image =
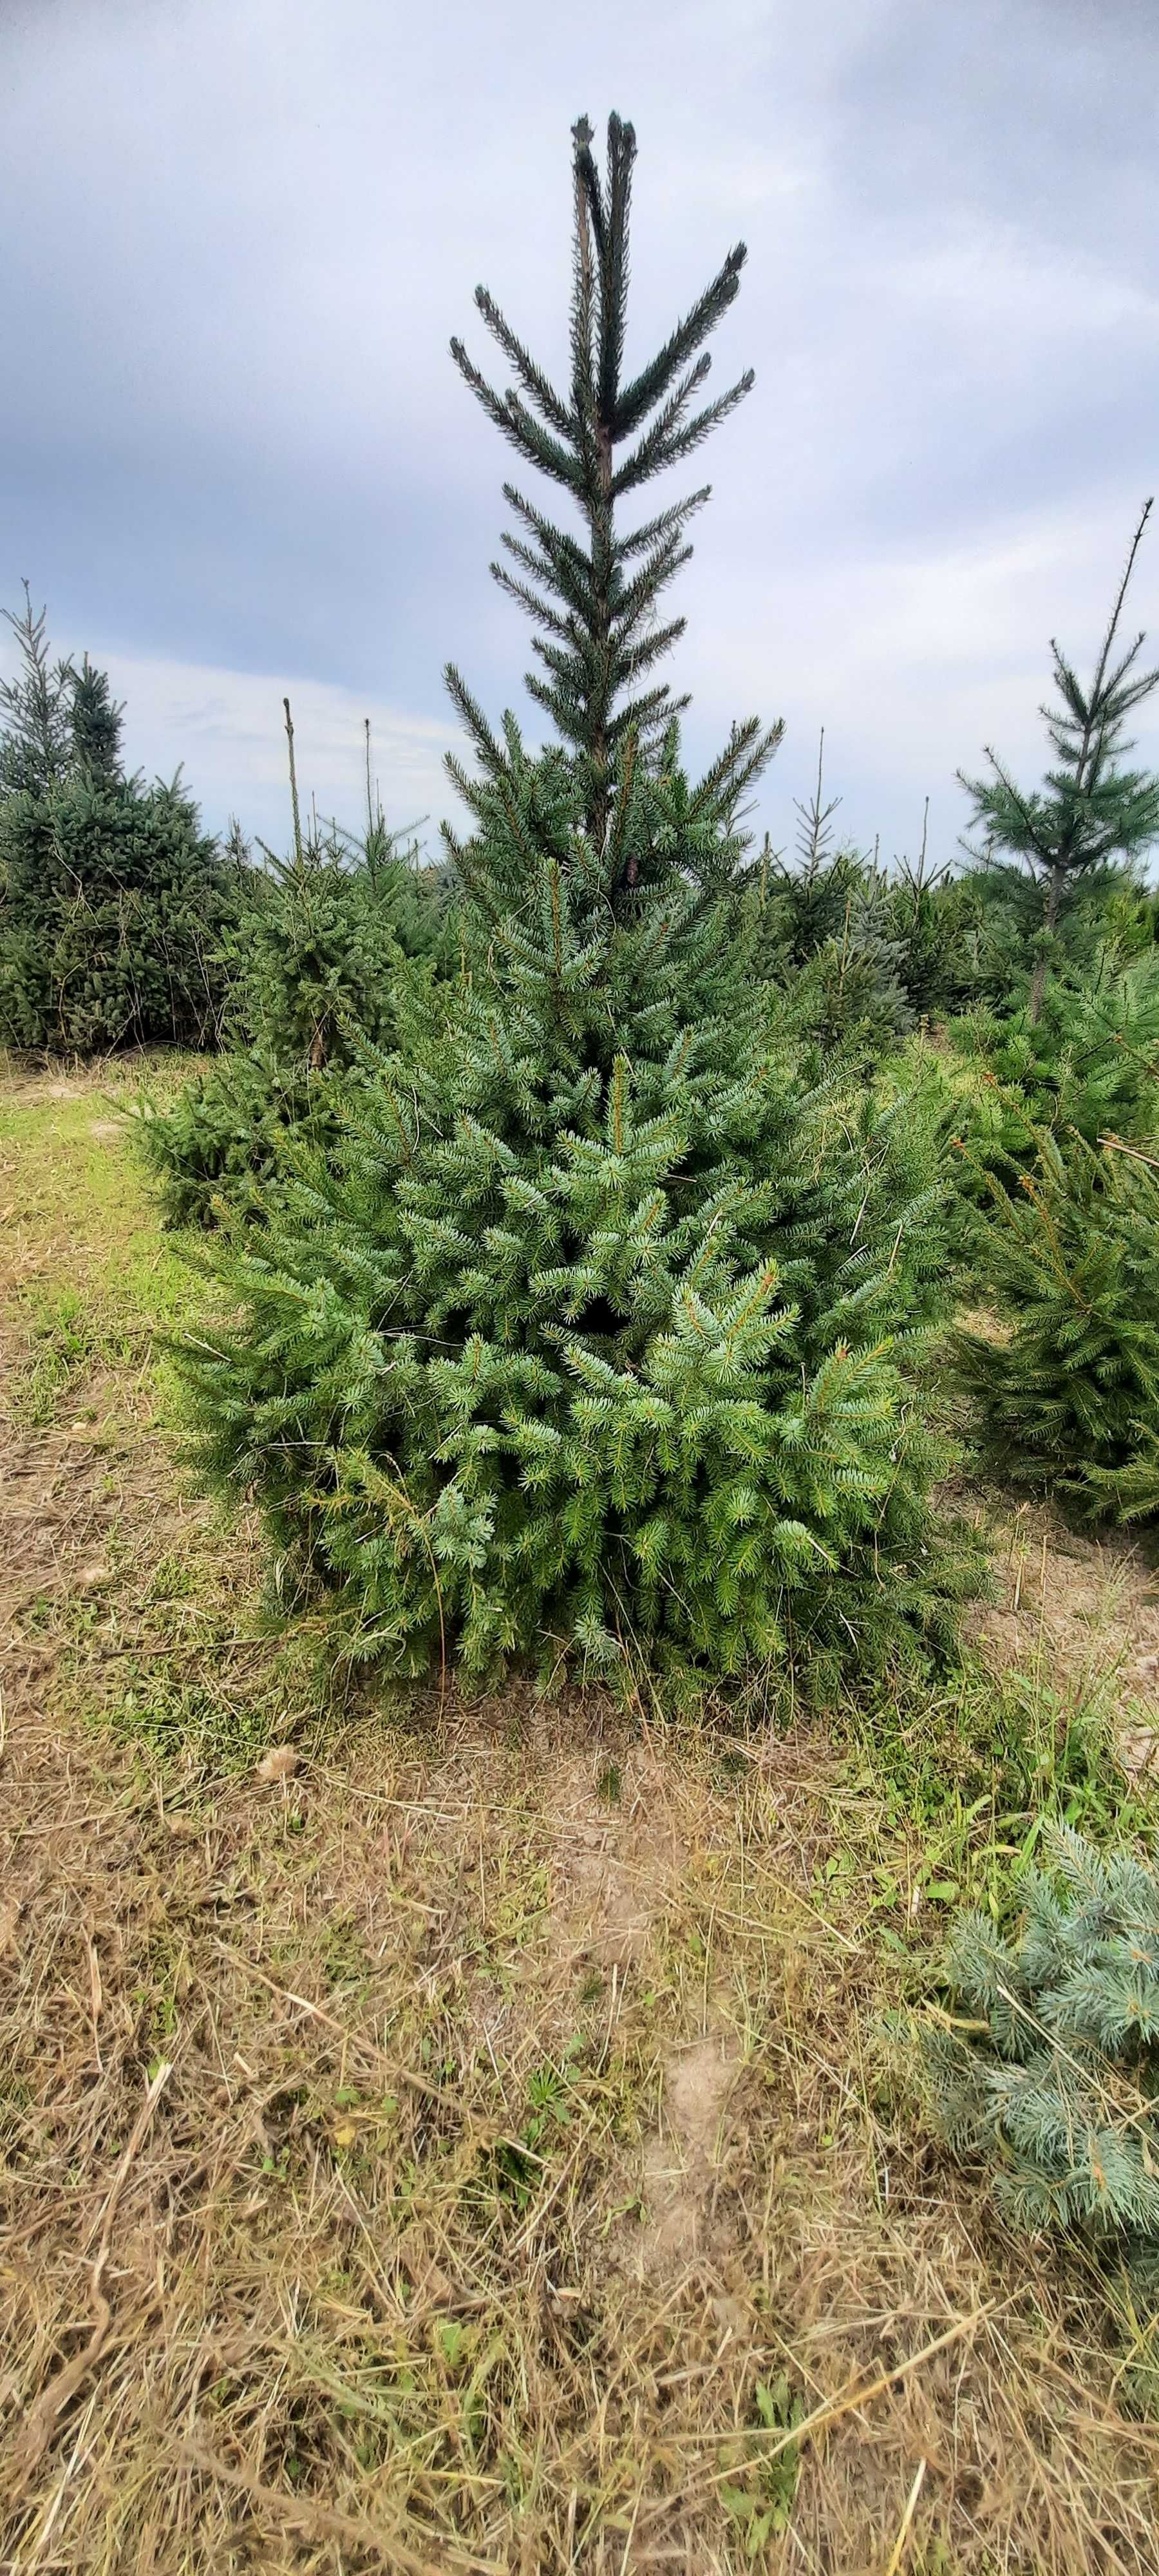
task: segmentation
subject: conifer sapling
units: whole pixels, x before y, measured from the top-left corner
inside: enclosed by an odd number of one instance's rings
[[[1051,937],[1064,902],[1078,883],[1115,858],[1131,860],[1159,840],[1159,776],[1122,766],[1130,747],[1122,737],[1127,716],[1159,686],[1159,669],[1140,672],[1136,666],[1145,635],[1116,654],[1116,639],[1129,583],[1152,506],[1150,498],[1143,507],[1090,686],[1085,689],[1057,641],[1052,639],[1053,675],[1061,704],[1042,708],[1056,762],[1038,791],[1022,792],[989,746],[986,753],[993,775],[987,779],[959,778],[975,801],[972,826],[986,835],[982,852],[966,844],[976,862],[992,866],[994,851],[1007,851],[1026,866],[1043,890],[1043,923],[1031,988],[1030,1017],[1038,1021],[1049,968]]]

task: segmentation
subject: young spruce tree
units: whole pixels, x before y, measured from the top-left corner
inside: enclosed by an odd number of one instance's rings
[[[941,1463],[902,1364],[939,1294],[938,1189],[921,1120],[805,1083],[738,926],[739,803],[779,739],[755,721],[740,727],[698,785],[681,767],[672,699],[652,673],[681,622],[653,623],[656,599],[684,559],[697,492],[623,534],[617,504],[698,445],[752,381],[697,410],[708,334],[735,297],[744,254],[739,246],[651,364],[624,381],[632,129],[612,117],[603,176],[584,120],[574,129],[575,255],[569,389],[558,394],[483,290],[478,303],[519,382],[508,396],[492,391],[455,343],[460,368],[506,436],[569,497],[580,531],[560,527],[509,486],[519,533],[498,576],[532,614],[543,672],[531,684],[561,739],[535,756],[510,715],[496,734],[456,673],[450,678],[478,763],[453,769],[475,830],[447,839],[461,887],[461,972],[453,987],[403,986],[397,1043],[351,1106],[339,1140],[220,1261],[224,1318],[185,1351],[206,1470],[229,1490],[256,1495],[305,1597],[334,1596],[349,1651],[420,1673],[441,1654],[483,1673],[528,1653],[547,1671],[613,1669],[636,1648],[684,1670],[735,1672],[750,1656],[795,1657],[823,1682],[852,1654],[874,1661],[947,1629],[961,1566],[935,1545],[927,1494]]]
[[[1152,2304],[1159,2270],[1159,1883],[1154,1870],[1126,1848],[1100,1854],[1068,1825],[1047,1822],[1044,1839],[1048,1868],[1026,1872],[1018,1885],[1019,1919],[1010,1937],[1002,1936],[988,1915],[963,1910],[949,1942],[943,1975],[957,2010],[937,2013],[923,2038],[941,2129],[954,2150],[991,2170],[1000,2204],[1014,2224],[1034,2235],[1062,2229],[1140,2274]]]
[[[50,658],[44,610],[34,616],[27,583],[23,615],[4,612],[16,636],[21,663],[17,677],[0,686],[0,1043],[23,1049],[89,1054],[155,1041],[198,1042],[215,1027],[220,999],[219,939],[233,908],[233,889],[214,842],[202,834],[196,807],[177,779],[168,785],[124,777],[120,750],[121,712],[112,699],[107,676],[90,663]]]
[[[72,663],[63,657],[53,661],[47,637],[47,607],[33,615],[29,583],[24,581],[24,612],[0,611],[15,637],[19,655],[18,675],[0,683],[0,798],[23,792],[39,796],[63,781],[69,771],[72,744],[70,721],[76,678]]]
[[[1061,704],[1042,708],[1056,762],[1037,792],[1020,791],[989,746],[986,753],[993,775],[988,779],[959,778],[975,802],[971,828],[983,833],[984,847],[969,851],[977,863],[992,868],[996,854],[1006,852],[1027,868],[1042,890],[1042,923],[1031,987],[1029,1016],[1033,1025],[1041,1014],[1055,929],[1063,906],[1080,886],[1113,861],[1137,858],[1159,838],[1159,775],[1125,768],[1124,722],[1159,684],[1159,670],[1137,671],[1144,635],[1116,654],[1116,639],[1130,579],[1153,503],[1148,499],[1142,511],[1090,686],[1085,689],[1057,641],[1052,639],[1053,675]]]
[[[141,1102],[137,1138],[160,1187],[166,1222],[212,1226],[240,1206],[260,1215],[262,1196],[308,1134],[325,1149],[336,1130],[344,1086],[356,1073],[360,1048],[388,1048],[393,1041],[395,987],[405,956],[436,966],[444,914],[428,875],[415,871],[414,850],[389,828],[368,776],[367,829],[359,839],[332,826],[303,831],[297,788],[292,714],[285,700],[293,831],[292,855],[285,862],[263,843],[264,871],[240,864],[238,917],[227,942],[230,982],[219,1054],[177,1094]]]

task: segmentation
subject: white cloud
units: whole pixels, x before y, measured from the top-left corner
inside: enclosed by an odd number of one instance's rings
[[[92,657],[108,671],[116,697],[124,702],[126,763],[165,777],[180,764],[209,824],[217,829],[235,812],[248,833],[258,833],[276,849],[287,847],[291,828],[283,697],[290,697],[300,798],[306,813],[313,797],[320,816],[359,829],[366,811],[364,720],[370,718],[372,765],[388,823],[396,828],[429,816],[423,840],[432,847],[440,818],[454,802],[443,768],[444,753],[458,738],[452,725],[400,710],[340,686],[289,674],[246,673],[197,663],[103,651],[97,643]]]

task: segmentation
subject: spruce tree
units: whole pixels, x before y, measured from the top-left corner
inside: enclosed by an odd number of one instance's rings
[[[21,1049],[89,1055],[156,1041],[195,1044],[216,1033],[221,995],[221,941],[236,892],[214,841],[202,833],[197,808],[178,780],[145,788],[139,780],[109,782],[77,775],[38,793],[25,791],[0,799],[0,1041]]]
[[[1125,1848],[1102,1856],[1069,1826],[1050,1823],[1044,1837],[1050,1867],[1026,1873],[1019,1886],[1020,1920],[1009,1939],[983,1913],[963,1912],[951,1937],[943,1973],[956,2010],[936,2016],[924,2039],[941,2128],[953,2148],[992,2167],[996,2193],[1010,2219],[1033,2234],[1061,2228],[1138,2267],[1154,2282],[1159,2261],[1159,1883],[1154,1870]]]
[[[945,1453],[928,1428],[906,1364],[941,1305],[940,1186],[929,1135],[907,1099],[885,1110],[834,1085],[808,1087],[730,922],[739,848],[727,820],[732,769],[691,788],[670,741],[659,767],[622,769],[602,850],[593,845],[573,764],[557,752],[530,758],[509,719],[503,750],[469,787],[480,830],[462,851],[464,971],[457,988],[402,992],[400,1046],[346,1108],[340,1136],[267,1206],[265,1231],[218,1254],[223,1311],[186,1346],[183,1364],[208,1481],[261,1502],[285,1571],[317,1609],[327,1597],[346,1652],[422,1674],[442,1656],[487,1675],[524,1653],[550,1672],[610,1673],[642,1651],[660,1665],[720,1674],[765,1657],[826,1689],[849,1661],[873,1665],[947,1641],[967,1563],[938,1540],[929,1497]],[[639,902],[630,922],[616,916],[610,896],[633,858]]]
[[[0,683],[0,796],[23,792],[42,794],[64,779],[69,770],[72,745],[71,716],[76,675],[68,659],[52,661],[46,631],[47,609],[33,615],[28,581],[24,581],[24,612],[2,611],[16,639],[21,663],[16,678]]]
[[[547,1673],[621,1670],[641,1653],[686,1672],[737,1672],[751,1656],[794,1661],[821,1686],[852,1656],[875,1663],[947,1637],[964,1563],[937,1540],[929,1496],[944,1455],[925,1422],[908,1364],[941,1300],[940,1184],[927,1127],[911,1110],[810,1080],[755,963],[743,904],[742,795],[775,746],[779,730],[742,724],[699,783],[686,776],[667,692],[634,687],[675,632],[641,623],[679,562],[692,499],[653,519],[635,549],[615,532],[615,499],[694,445],[748,385],[690,417],[704,336],[737,289],[738,251],[650,367],[621,391],[631,129],[611,120],[607,182],[597,178],[585,122],[575,128],[576,250],[571,398],[557,397],[485,295],[480,304],[525,389],[506,403],[466,372],[506,435],[570,489],[584,516],[587,547],[514,500],[536,546],[523,548],[549,679],[537,686],[562,739],[533,756],[510,714],[496,732],[455,674],[477,761],[454,771],[475,828],[447,840],[461,889],[459,976],[440,989],[409,971],[399,982],[397,1043],[347,1105],[331,1150],[312,1154],[249,1235],[220,1249],[221,1314],[187,1343],[183,1360],[207,1479],[263,1507],[289,1590],[333,1613],[347,1652],[420,1674],[441,1658],[485,1674],[528,1655]]]
[[[956,1335],[957,1367],[975,1406],[982,1451],[1007,1480],[1041,1490],[1055,1488],[1092,1513],[1138,1516],[1159,1498],[1154,1479],[1154,1428],[1159,1419],[1159,1159],[1113,1138],[1091,1147],[1073,1127],[1056,1136],[1040,1130],[1037,1157],[1011,1195],[991,1176],[989,1210],[975,1225],[970,1247],[977,1286],[1000,1320],[998,1336],[963,1329]]]
[[[223,1017],[221,1054],[176,1095],[140,1105],[138,1137],[147,1163],[161,1183],[161,1205],[167,1223],[212,1225],[232,1207],[256,1208],[256,1185],[274,1180],[306,1131],[324,1146],[334,1133],[343,1087],[365,1046],[385,1047],[393,1038],[395,988],[405,957],[427,960],[433,972],[444,912],[428,877],[416,873],[413,848],[388,829],[380,802],[368,787],[367,830],[361,839],[338,828],[303,834],[294,761],[294,732],[288,699],[285,704],[294,841],[287,861],[260,842],[265,868],[255,869],[238,851],[238,915],[225,945],[230,987]]]
[[[114,703],[107,674],[94,667],[86,651],[80,671],[73,674],[69,711],[70,767],[73,773],[93,784],[116,784],[122,780],[121,740],[123,708]]]
[[[1056,923],[1076,888],[1114,860],[1135,860],[1159,838],[1159,775],[1123,766],[1131,746],[1123,738],[1126,717],[1159,686],[1159,670],[1139,671],[1136,667],[1145,638],[1141,631],[1130,646],[1116,652],[1116,640],[1129,583],[1153,503],[1144,505],[1090,685],[1085,688],[1056,640],[1052,639],[1053,675],[1060,703],[1042,708],[1055,760],[1038,791],[1019,790],[989,745],[986,753],[993,775],[987,779],[959,778],[975,802],[971,827],[984,833],[984,848],[965,844],[977,864],[991,866],[995,852],[1009,852],[1035,878],[1042,895],[1042,920],[1030,996],[1031,1021],[1041,1014]]]
[[[503,490],[518,527],[502,535],[509,562],[491,564],[493,577],[532,617],[542,671],[528,674],[527,685],[577,759],[585,826],[599,847],[608,823],[621,753],[630,740],[644,756],[657,746],[672,715],[687,703],[649,675],[684,631],[685,619],[656,617],[660,596],[692,553],[686,530],[711,490],[706,484],[624,532],[619,504],[694,452],[750,391],[755,377],[748,369],[720,397],[699,403],[712,360],[704,344],[737,297],[747,249],[740,242],[649,362],[625,379],[630,200],[636,151],[635,129],[614,113],[608,123],[606,172],[596,166],[590,122],[582,116],[573,129],[574,264],[570,319],[571,370],[566,392],[559,392],[510,326],[487,287],[476,288],[476,306],[518,381],[503,394],[487,383],[456,336],[450,346],[465,381],[524,462],[565,492],[581,519],[581,534],[557,525],[510,483]],[[480,739],[481,714],[453,665],[447,682],[474,738]],[[765,758],[756,724],[747,737],[757,759]],[[626,873],[611,898],[621,902],[632,882]]]
[[[762,969],[782,983],[801,1026],[827,1048],[839,1047],[861,1056],[887,1052],[912,1024],[912,1014],[900,979],[901,953],[876,855],[868,861],[847,845],[834,845],[833,819],[842,800],[824,796],[824,732],[821,733],[816,781],[808,799],[794,801],[798,820],[796,856],[787,862],[768,843],[750,877],[749,900],[755,888]]]

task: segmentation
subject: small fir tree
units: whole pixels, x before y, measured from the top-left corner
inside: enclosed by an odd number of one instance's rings
[[[1035,2234],[1062,2229],[1142,2270],[1154,2284],[1159,2256],[1159,1882],[1153,1869],[1127,1850],[1101,1857],[1072,1827],[1049,1823],[1044,1835],[1051,1868],[1027,1873],[1019,1885],[1022,1911],[1015,1935],[1005,1938],[982,1913],[964,1913],[951,1938],[943,1971],[955,2010],[938,2018],[924,2037],[940,2124],[955,2151],[992,2167],[996,2194],[1012,2222]]]
[[[161,1204],[166,1223],[212,1225],[232,1206],[255,1210],[258,1185],[274,1180],[305,1133],[324,1147],[334,1133],[342,1087],[366,1045],[385,1047],[393,1039],[396,985],[408,957],[434,965],[442,931],[442,905],[399,835],[388,832],[380,802],[371,797],[364,841],[338,830],[303,838],[295,772],[292,721],[286,700],[294,847],[287,862],[261,844],[265,869],[245,868],[241,876],[238,917],[225,945],[230,978],[220,1057],[175,1096],[140,1103],[138,1137],[147,1163],[161,1183]]]
[[[979,1009],[964,1016],[950,1031],[954,1057],[977,1072],[977,1089],[963,1104],[962,1135],[971,1174],[993,1174],[1006,1188],[1016,1188],[1033,1161],[1044,1129],[1061,1140],[1072,1128],[1092,1148],[1108,1137],[1148,1148],[1159,1135],[1159,959],[1149,950],[1118,971],[1105,960],[1091,980],[1073,985],[1057,979],[1048,987],[1041,1017],[1032,1024],[1027,1009],[1005,1015]]]
[[[220,946],[233,901],[233,886],[213,840],[202,833],[196,807],[178,781],[145,789],[138,780],[109,783],[76,776],[38,793],[23,791],[0,800],[0,1037],[18,1048],[59,1053],[94,1053],[157,1040],[196,1044],[215,1034],[221,993]]]
[[[840,1048],[856,1058],[889,1052],[913,1021],[900,975],[902,953],[889,911],[886,885],[875,858],[870,864],[849,847],[834,846],[833,819],[841,799],[824,797],[824,732],[821,734],[816,782],[809,799],[795,801],[798,820],[796,859],[787,863],[766,844],[746,891],[750,908],[756,908],[761,970],[783,986],[798,1024],[828,1049]]]
[[[992,1179],[989,1214],[977,1225],[972,1244],[976,1285],[998,1314],[998,1336],[963,1330],[955,1337],[959,1371],[976,1409],[982,1449],[1007,1479],[1036,1489],[1056,1488],[1092,1512],[1143,1509],[1139,1462],[1154,1455],[1154,1427],[1159,1418],[1159,1159],[1111,1140],[1092,1148],[1073,1128],[1056,1137],[1042,1132],[1036,1161],[1012,1196]]]
[[[107,676],[85,656],[79,672],[70,660],[50,658],[44,609],[34,617],[27,582],[24,613],[5,612],[20,645],[21,673],[0,688],[0,1043],[37,1051],[90,1054],[154,1040],[199,1043],[216,1034],[223,995],[222,937],[235,906],[236,876],[201,830],[197,809],[177,778],[169,785],[125,778],[121,760],[121,709],[113,702]]]
[[[1127,649],[1116,652],[1116,640],[1130,578],[1153,502],[1147,501],[1137,528],[1090,686],[1084,688],[1058,643],[1052,639],[1053,675],[1061,704],[1042,709],[1056,761],[1039,791],[1023,793],[988,746],[986,753],[993,775],[987,779],[960,778],[975,803],[971,827],[984,835],[984,849],[965,844],[977,863],[992,866],[994,853],[1008,851],[1036,879],[1042,895],[1042,928],[1031,988],[1030,1015],[1036,1021],[1041,1012],[1055,929],[1062,909],[1078,885],[1116,860],[1133,861],[1159,838],[1159,776],[1122,765],[1131,746],[1123,740],[1126,719],[1159,686],[1159,670],[1139,672],[1136,667],[1145,637],[1141,632]]]
[[[904,855],[895,862],[895,873],[883,897],[882,912],[898,951],[898,976],[913,1012],[928,1021],[966,1008],[982,990],[981,916],[975,883],[969,875],[955,875],[950,862],[932,862],[928,848],[929,798],[925,801],[921,839],[916,859]]]
[[[64,779],[69,770],[73,744],[71,721],[76,675],[68,659],[52,660],[46,632],[47,609],[33,615],[28,581],[24,581],[24,612],[2,611],[16,639],[21,663],[16,677],[0,683],[0,796],[18,793],[42,794]]]

